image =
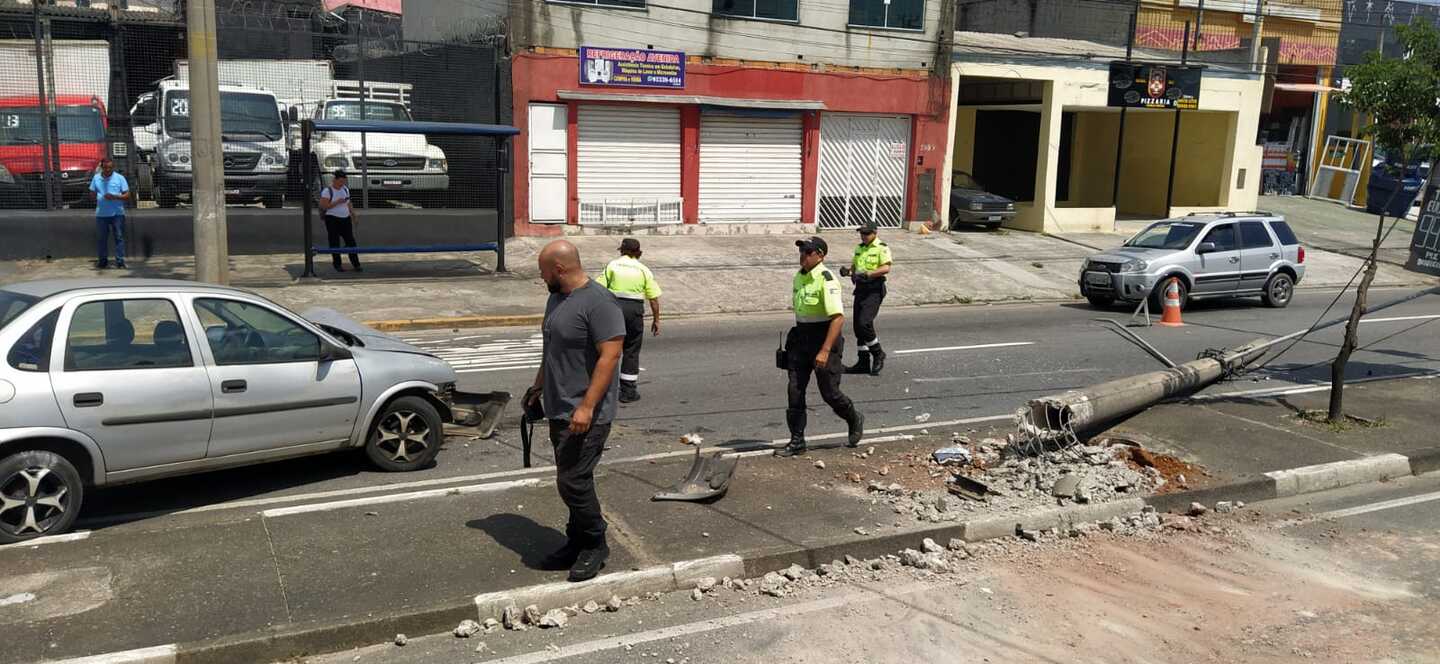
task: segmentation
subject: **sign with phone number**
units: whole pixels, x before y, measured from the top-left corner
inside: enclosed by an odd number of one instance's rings
[[[1418,222],[1412,240],[1410,256],[1405,267],[1411,271],[1431,275],[1440,276],[1440,199],[1440,185],[1429,184],[1425,193]]]
[[[681,89],[685,88],[685,54],[681,52],[658,51],[643,49],[622,49],[581,46],[580,51],[580,85],[611,87],[636,87]]]

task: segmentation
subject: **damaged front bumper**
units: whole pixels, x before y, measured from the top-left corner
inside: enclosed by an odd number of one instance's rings
[[[437,394],[438,399],[450,410],[450,421],[455,424],[475,428],[481,438],[489,438],[493,433],[495,427],[512,397],[509,392],[495,391],[484,393],[476,393],[457,390],[451,384]]]

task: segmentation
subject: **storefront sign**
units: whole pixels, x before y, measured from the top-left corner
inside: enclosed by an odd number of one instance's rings
[[[1440,199],[1440,185],[1430,184],[1426,189],[1416,229],[1412,240],[1410,256],[1406,264],[1406,269],[1424,274],[1440,276]]]
[[[685,85],[685,54],[681,52],[658,51],[641,49],[619,49],[581,46],[580,51],[580,84],[594,86],[664,88],[683,89]]]
[[[1110,68],[1110,84],[1107,105],[1111,107],[1198,109],[1203,67],[1119,62],[1112,62]]]

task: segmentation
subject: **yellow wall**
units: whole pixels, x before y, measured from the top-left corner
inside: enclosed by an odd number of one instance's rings
[[[1059,201],[1060,207],[1109,207],[1111,203],[1115,169],[1114,156],[1116,142],[1119,130],[1119,112],[1079,111],[1075,115],[1071,145],[1070,183],[1068,200]]]
[[[951,171],[958,171],[973,174],[973,168],[975,125],[977,117],[977,109],[972,107],[957,109],[954,125],[954,144]]]

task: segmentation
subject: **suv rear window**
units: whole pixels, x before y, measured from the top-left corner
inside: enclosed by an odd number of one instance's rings
[[[1282,245],[1290,246],[1299,244],[1298,239],[1286,221],[1271,221],[1269,224]]]
[[[1240,222],[1242,246],[1243,249],[1262,248],[1269,248],[1273,246],[1273,241],[1261,222],[1247,222]]]

